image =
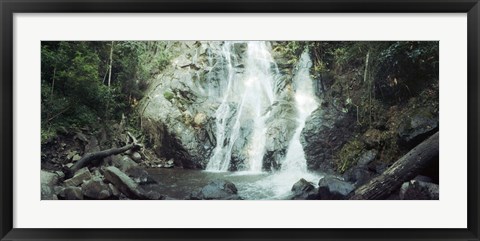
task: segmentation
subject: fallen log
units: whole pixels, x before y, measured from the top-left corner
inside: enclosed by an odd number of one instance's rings
[[[133,142],[133,143],[125,145],[125,146],[117,148],[113,148],[96,152],[86,154],[68,170],[65,172],[66,178],[73,176],[74,173],[78,170],[87,165],[94,160],[102,159],[109,156],[119,154],[127,151],[132,149],[135,150],[142,148],[142,145],[135,142]]]
[[[437,159],[439,154],[439,133],[437,132],[414,148],[402,157],[383,173],[379,176],[371,180],[364,185],[356,189],[350,199],[353,200],[373,200],[384,199],[400,188],[403,183],[412,179],[427,166]]]

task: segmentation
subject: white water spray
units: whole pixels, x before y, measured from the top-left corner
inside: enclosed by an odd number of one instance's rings
[[[247,144],[248,156],[246,161],[249,171],[256,172],[261,172],[263,157],[265,151],[266,133],[265,121],[269,113],[264,111],[274,102],[272,65],[274,62],[269,49],[265,42],[257,41],[249,41],[247,45],[247,51],[245,63],[245,73],[241,75],[235,74],[235,70],[232,62],[232,50],[234,46],[231,42],[225,42],[221,52],[227,63],[227,86],[221,103],[216,113],[216,138],[217,142],[206,168],[207,171],[227,171],[229,167],[233,148],[235,143],[239,137],[241,129],[242,121],[253,120],[253,125],[252,136]],[[229,124],[229,120],[233,120],[233,125]],[[233,109],[232,104],[236,106]]]

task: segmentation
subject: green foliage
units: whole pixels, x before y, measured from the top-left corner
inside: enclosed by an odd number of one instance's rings
[[[140,99],[154,73],[150,71],[156,64],[158,69],[162,69],[169,64],[170,55],[162,46],[166,46],[166,42],[147,42],[137,41],[115,42],[90,42],[78,41],[74,42],[61,41],[57,42],[42,42],[41,49],[41,82],[42,128],[42,141],[49,138],[61,127],[80,127],[85,126],[94,127],[112,120],[117,120],[124,114],[128,115]],[[111,77],[111,83],[108,87],[108,82],[110,63],[110,52],[113,48]]]
[[[365,147],[362,141],[355,139],[353,139],[345,144],[342,148],[339,153],[339,162],[337,166],[337,170],[341,173],[343,173],[351,167],[355,165],[358,159],[362,153],[364,151]]]

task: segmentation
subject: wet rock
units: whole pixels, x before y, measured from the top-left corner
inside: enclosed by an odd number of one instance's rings
[[[61,196],[66,199],[69,200],[83,200],[84,198],[82,191],[82,188],[78,187],[71,186],[69,187],[65,187],[67,188],[63,189]]]
[[[352,124],[354,119],[346,113],[340,112],[332,108],[326,107],[323,104],[321,108],[316,109],[306,121],[304,129],[302,131],[300,139],[304,150],[308,168],[314,170],[321,170],[325,172],[335,173],[335,155],[352,136],[354,125]]]
[[[296,111],[295,102],[293,98],[293,92],[288,87],[282,94],[279,101],[277,101],[269,108],[271,112],[269,117],[266,122],[267,126],[265,150],[265,155],[263,161],[263,169],[268,171],[281,169],[281,163],[284,159],[291,140],[298,124],[296,118]]]
[[[198,200],[239,200],[241,199],[237,194],[238,191],[235,185],[231,181],[217,179],[197,191],[192,192],[189,199]]]
[[[439,200],[439,187],[437,184],[415,180],[411,180],[411,181],[403,183],[400,189],[399,199],[404,200]]]
[[[316,199],[318,194],[318,190],[316,189],[315,188],[313,184],[309,182],[302,178],[297,182],[293,185],[291,190],[293,193],[293,197],[290,199],[299,200],[309,200]]]
[[[83,168],[77,171],[73,177],[64,181],[65,186],[78,186],[83,183],[83,182],[92,178],[92,176],[88,168],[86,167]]]
[[[143,199],[144,197],[142,191],[136,182],[127,175],[114,166],[109,166],[111,167],[106,167],[102,170],[104,170],[104,175],[107,181],[111,183],[120,190],[123,194],[132,199]]]
[[[413,146],[419,143],[438,130],[438,124],[439,122],[438,115],[434,114],[426,108],[421,108],[414,110],[410,111],[399,125],[398,130],[397,129],[400,142],[407,145]]]
[[[98,177],[94,177],[94,178],[84,182],[81,187],[83,195],[86,197],[93,199],[100,200],[109,198],[112,194],[111,195],[110,189],[106,183],[104,183],[102,179]]]
[[[318,190],[319,199],[326,200],[341,200],[346,198],[355,188],[351,183],[341,180],[339,178],[331,176],[327,176],[321,179],[320,178]]]

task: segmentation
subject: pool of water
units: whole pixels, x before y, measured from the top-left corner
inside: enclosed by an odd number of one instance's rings
[[[215,179],[221,179],[228,180],[235,184],[238,190],[238,194],[245,200],[271,200],[286,199],[291,193],[291,189],[294,183],[303,178],[317,186],[319,180],[323,177],[323,173],[303,172],[278,172],[274,173],[258,172],[213,172],[197,170],[179,169],[152,168],[147,170],[152,177],[160,184],[154,188],[160,193],[175,199],[183,199],[188,196],[193,191],[208,184]]]

